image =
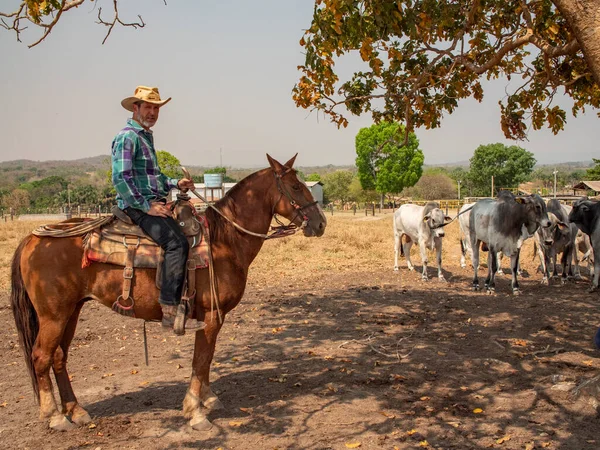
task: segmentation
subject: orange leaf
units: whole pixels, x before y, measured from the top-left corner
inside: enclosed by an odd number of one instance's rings
[[[345,447],[348,448],[352,449],[361,447],[362,444],[359,442],[347,442],[349,443],[345,443]]]
[[[476,408],[472,411],[474,412],[472,413],[479,414],[483,413],[483,410],[480,408]]]

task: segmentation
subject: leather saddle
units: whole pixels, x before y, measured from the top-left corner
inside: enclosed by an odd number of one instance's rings
[[[161,289],[161,268],[164,257],[164,251],[140,228],[122,211],[115,207],[112,211],[114,219],[106,224],[92,230],[85,235],[82,267],[86,267],[95,261],[124,267],[123,272],[123,288],[122,292],[113,305],[114,310],[125,315],[134,316],[133,310],[134,302],[130,294],[132,281],[135,268],[156,268],[156,288]],[[182,301],[188,302],[188,311],[192,312],[195,295],[195,270],[208,268],[210,259],[209,253],[208,230],[208,223],[205,216],[198,213],[189,201],[178,201],[171,205],[174,212],[175,219],[188,239],[190,246],[187,262],[187,271],[186,284]]]

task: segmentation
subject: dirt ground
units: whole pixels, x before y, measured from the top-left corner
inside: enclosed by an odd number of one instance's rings
[[[94,419],[92,425],[65,433],[51,431],[39,420],[10,309],[7,286],[7,266],[17,241],[26,231],[0,223],[0,246],[3,283],[0,287],[0,448],[15,449],[336,449],[573,449],[600,449],[600,420],[588,397],[572,399],[565,389],[600,372],[600,352],[593,347],[593,337],[600,322],[599,293],[588,294],[587,269],[582,269],[585,280],[543,287],[531,256],[531,241],[526,242],[523,252],[522,296],[510,295],[510,276],[499,277],[496,295],[470,291],[472,269],[460,267],[456,222],[449,227],[444,250],[444,273],[448,282],[440,282],[430,264],[430,282],[421,281],[419,255],[412,256],[418,271],[409,273],[403,260],[398,273],[393,271],[393,240],[390,214],[373,217],[334,214],[323,239],[305,239],[299,235],[267,243],[252,267],[246,296],[228,317],[219,338],[211,376],[212,386],[227,409],[210,413],[213,429],[203,433],[189,429],[180,409],[190,377],[193,336],[178,337],[163,331],[158,324],[147,324],[150,366],[144,364],[143,322],[118,316],[93,302],[84,308],[70,354],[70,371],[76,395]]]

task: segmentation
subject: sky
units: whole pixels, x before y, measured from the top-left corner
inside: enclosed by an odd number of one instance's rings
[[[29,50],[26,44],[38,39],[39,33],[24,32],[22,44],[17,42],[13,33],[0,29],[0,53],[2,60],[0,77],[0,162],[18,159],[44,160],[75,159],[110,154],[111,141],[131,115],[119,105],[122,99],[132,95],[137,85],[158,86],[162,96],[174,99],[161,110],[159,120],[154,130],[156,148],[169,151],[184,164],[197,166],[262,167],[267,166],[266,153],[284,162],[298,152],[296,166],[352,165],[355,159],[354,139],[359,129],[372,125],[371,116],[349,116],[350,126],[340,130],[326,118],[295,106],[290,92],[300,76],[297,66],[303,63],[302,47],[298,43],[305,29],[310,26],[314,2],[310,0],[203,0],[193,1],[129,0],[120,2],[120,17],[132,21],[140,14],[147,26],[142,29],[116,27],[104,45],[105,27],[95,23],[98,5],[107,13],[112,11],[112,1],[85,2],[76,11],[65,13],[46,41]],[[485,98],[482,104],[470,99],[462,101],[454,113],[445,117],[440,128],[434,130],[416,129],[427,165],[443,164],[468,160],[479,145],[500,142],[511,145],[516,142],[506,140],[501,132],[498,100],[504,96],[506,82],[485,83]],[[530,131],[528,141],[516,143],[532,153],[540,164],[588,160],[599,157],[600,123],[594,109],[576,118],[568,115],[566,129],[555,137],[549,130]],[[339,70],[346,74],[355,67],[356,58],[350,57],[338,63]],[[11,0],[2,2],[2,11],[19,2]],[[569,99],[559,97],[559,103],[569,109]]]

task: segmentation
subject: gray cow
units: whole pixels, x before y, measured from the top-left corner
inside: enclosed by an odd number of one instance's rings
[[[414,270],[410,257],[410,249],[413,243],[419,244],[423,268],[422,279],[428,280],[427,265],[428,261],[427,250],[431,250],[435,247],[437,255],[438,275],[439,280],[445,280],[442,271],[442,239],[445,235],[443,227],[446,220],[451,220],[439,207],[437,202],[428,202],[424,207],[412,204],[403,204],[395,211],[393,225],[395,241],[395,249],[394,270],[398,272],[398,254],[405,256],[409,270]],[[402,243],[402,237],[406,235],[406,243]]]
[[[577,225],[578,228],[590,237],[591,244],[594,254],[598,252],[600,248],[600,203],[596,201],[592,201],[584,198],[576,201],[569,216],[569,220]],[[594,258],[594,271],[591,291],[597,290],[600,273],[600,258]]]
[[[513,294],[517,295],[520,293],[517,277],[520,249],[523,241],[534,233],[539,226],[548,227],[550,223],[546,210],[546,205],[539,195],[516,197],[508,192],[500,193],[497,200],[484,199],[477,202],[471,211],[470,220],[470,242],[473,253],[473,264],[474,268],[473,289],[478,291],[479,283],[477,269],[479,265],[479,247],[481,242],[486,243],[489,250],[488,255],[488,275],[484,284],[489,292],[495,291],[495,278],[497,267],[496,252],[501,251],[511,259],[512,285]]]
[[[573,277],[573,257],[576,257],[576,265],[578,273],[578,261],[575,246],[575,242],[578,230],[576,225],[569,222],[566,208],[556,199],[550,199],[547,204],[547,212],[551,225],[546,228],[540,228],[536,231],[535,236],[536,245],[541,264],[543,275],[542,284],[549,284],[550,272],[550,265],[552,262],[553,268],[552,278],[558,278],[556,259],[559,253],[562,253],[561,261],[562,267],[562,275],[561,280],[564,285],[567,279],[567,272],[570,277]]]

